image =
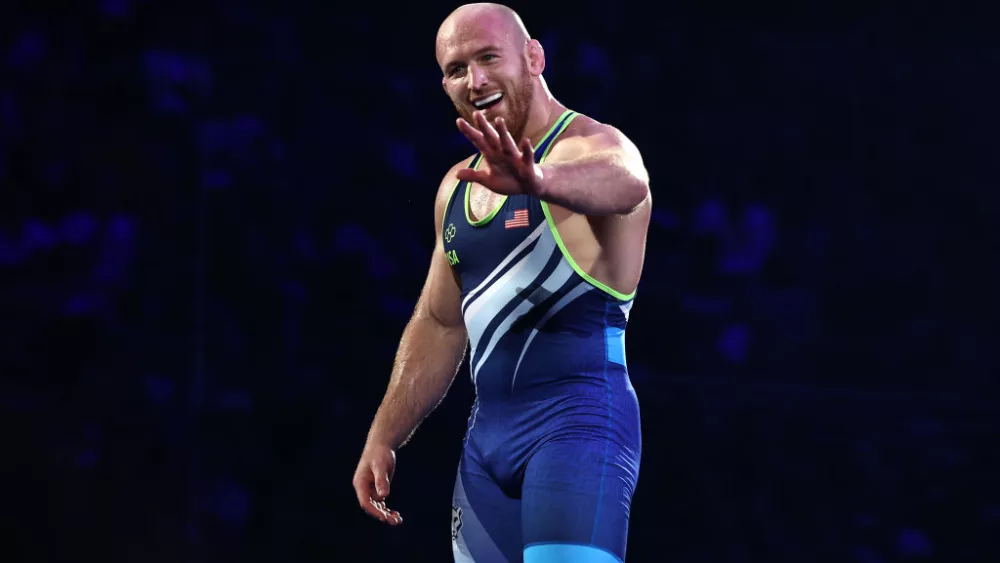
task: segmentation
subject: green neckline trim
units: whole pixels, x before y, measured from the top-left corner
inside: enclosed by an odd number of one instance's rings
[[[539,144],[542,144],[551,139],[538,163],[543,163],[554,144],[554,138],[559,136],[576,116],[574,115],[563,121],[567,114],[574,112],[568,109],[563,112],[544,136]],[[488,224],[498,213],[506,201],[508,197],[505,195],[501,197],[496,206],[489,215],[477,221],[473,221],[471,217],[471,183],[466,183],[464,200],[466,220],[472,227],[479,227]],[[481,154],[478,156],[473,168],[478,170],[479,166],[483,159]]]
[[[567,114],[572,113],[572,110],[567,109],[562,113],[548,133],[543,138],[543,143],[551,136],[552,138],[542,156],[539,160],[540,164],[544,162],[555,143],[555,138],[557,138],[579,114],[572,115],[564,121],[562,120]],[[560,125],[560,121],[564,122]]]
[[[482,226],[490,222],[497,214],[509,196],[503,195],[495,207],[489,215],[477,221],[473,221],[471,217],[470,205],[471,195],[471,182],[466,182],[464,202],[465,208],[465,213],[467,221],[471,226],[477,227]],[[477,160],[473,168],[477,171],[483,159],[481,153],[477,158]]]

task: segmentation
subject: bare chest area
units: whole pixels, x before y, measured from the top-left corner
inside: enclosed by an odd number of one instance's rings
[[[469,202],[469,217],[472,221],[477,222],[482,220],[491,215],[503,202],[504,196],[491,191],[481,185],[475,184],[470,185]]]

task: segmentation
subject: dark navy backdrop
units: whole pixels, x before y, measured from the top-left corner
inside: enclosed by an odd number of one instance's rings
[[[455,5],[240,1],[91,0],[84,2],[6,2],[0,10],[0,348],[4,562],[448,561],[451,484],[472,392],[465,368],[448,399],[402,452],[391,500],[407,521],[393,530],[368,519],[355,504],[350,479],[369,423],[385,386],[398,339],[419,291],[432,247],[434,191],[447,167],[471,153],[443,91],[432,48],[437,25]],[[645,152],[655,203],[645,272],[628,331],[629,361],[644,413],[644,459],[633,514],[629,562],[996,562],[1000,535],[997,376],[996,117],[998,51],[988,10],[959,17],[912,5],[851,12],[818,4],[789,11],[762,4],[639,5],[536,3],[515,6],[547,50],[549,84],[565,105],[620,127]]]

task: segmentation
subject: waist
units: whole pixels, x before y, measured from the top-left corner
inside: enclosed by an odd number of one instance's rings
[[[477,400],[485,406],[511,407],[516,408],[547,401],[575,401],[581,404],[591,402],[596,405],[606,404],[609,396],[634,393],[626,366],[607,361],[593,362],[583,361],[579,358],[549,358],[548,361],[517,365],[516,358],[505,359],[501,355],[479,370],[474,379]]]
[[[559,387],[539,386],[527,391],[504,397],[487,393],[478,395],[471,413],[467,434],[486,454],[494,450],[504,452],[528,449],[539,442],[554,439],[611,439],[622,444],[639,443],[641,430],[638,398],[625,374],[619,374],[617,382],[610,382],[602,387],[595,385],[567,384]]]
[[[486,338],[470,338],[472,345],[469,364],[475,383],[481,378],[507,379],[516,386],[522,381],[540,379],[544,381],[565,377],[603,378],[607,372],[625,371],[625,330],[586,319],[572,319],[573,322],[548,323],[540,329],[536,323],[517,324],[492,331]]]

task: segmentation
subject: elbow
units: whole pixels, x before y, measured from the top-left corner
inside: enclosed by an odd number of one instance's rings
[[[624,184],[621,196],[623,210],[620,212],[626,214],[633,212],[644,204],[650,197],[650,182],[649,175],[647,170],[638,159],[630,159],[625,166],[625,176],[628,180]]]
[[[650,190],[648,178],[642,178],[637,184],[635,191],[634,197],[636,201],[636,207],[646,202],[650,197]]]
[[[650,192],[648,179],[644,178],[637,178],[630,183],[621,200],[622,205],[619,213],[627,214],[633,212],[645,203],[650,197]]]

